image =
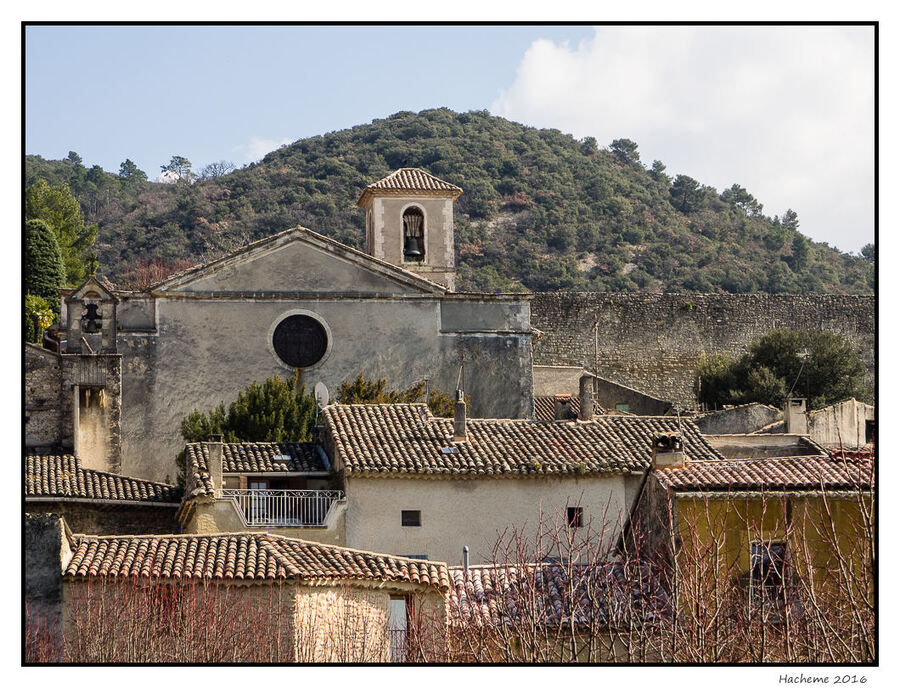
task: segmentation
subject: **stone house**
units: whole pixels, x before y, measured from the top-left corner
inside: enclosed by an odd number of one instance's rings
[[[33,453],[25,455],[25,511],[30,514],[53,513],[63,516],[76,532],[94,534],[133,534],[178,532],[175,516],[181,502],[181,490],[174,486],[85,468],[76,456],[69,454],[40,454]]]
[[[838,611],[873,599],[874,533],[874,457],[870,452],[827,455],[753,458],[706,461],[680,457],[655,462],[642,486],[620,544],[660,570],[683,613],[707,613],[711,616],[733,604],[764,614],[764,618],[779,620],[787,605],[793,608],[795,621],[819,610],[809,595],[818,595]]]
[[[182,446],[178,431],[182,418],[195,409],[207,410],[235,398],[246,386],[277,374],[288,378],[299,370],[308,389],[320,384],[333,393],[342,382],[361,373],[402,389],[427,378],[430,389],[453,390],[464,363],[474,413],[492,417],[530,417],[532,413],[531,330],[528,295],[455,293],[453,202],[462,190],[418,169],[403,169],[364,188],[358,204],[366,211],[366,253],[301,227],[255,241],[210,263],[173,275],[142,292],[110,291],[94,278],[64,297],[62,362],[76,356],[84,363],[86,379],[58,379],[51,386],[69,399],[78,388],[83,412],[75,427],[84,440],[76,452],[94,468],[118,471],[158,481],[176,476],[175,457]],[[86,426],[85,408],[102,424]],[[26,379],[35,367],[26,362]]]
[[[680,432],[685,453],[695,459],[722,459],[690,422],[671,417],[629,416],[600,416],[587,420],[546,421],[465,418],[465,404],[458,401],[456,420],[434,417],[425,404],[363,405],[333,405],[323,409],[322,443],[333,467],[342,474],[346,503],[346,545],[458,563],[465,545],[471,550],[473,563],[491,562],[491,549],[501,534],[517,528],[526,539],[535,537],[540,521],[562,523],[566,527],[583,529],[602,546],[615,543],[651,460],[655,438]],[[582,402],[582,414],[589,413],[593,404]]]
[[[258,529],[307,540],[340,545],[346,543],[345,528],[346,501],[343,491],[335,488],[330,462],[319,444],[312,443],[232,443],[211,442],[188,444],[185,448],[186,489],[184,499],[177,516],[183,533],[222,533]]]
[[[64,642],[58,657],[66,661],[202,661],[375,662],[404,661],[409,615],[416,609],[439,624],[445,619],[445,603],[449,582],[446,565],[324,545],[265,533],[122,536],[73,535],[61,518],[47,517],[28,521],[25,534],[34,546],[26,551],[26,600],[42,607],[44,618],[55,620]]]

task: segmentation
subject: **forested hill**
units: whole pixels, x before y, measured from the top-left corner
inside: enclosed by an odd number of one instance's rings
[[[465,189],[455,208],[459,289],[485,291],[533,290],[871,293],[874,283],[872,262],[806,239],[798,230],[804,220],[786,209],[764,208],[739,184],[720,192],[683,175],[671,178],[662,162],[644,163],[636,144],[623,138],[601,149],[592,137],[579,141],[556,130],[534,129],[482,112],[457,113],[440,108],[419,113],[403,112],[368,124],[299,141],[267,155],[261,162],[223,174],[223,166],[209,166],[195,183],[153,184],[128,161],[116,175],[82,165],[77,154],[64,161],[48,161],[36,156],[26,157],[26,185],[45,177],[51,184],[66,182],[80,201],[87,221],[100,225],[96,246],[102,271],[114,280],[125,279],[134,266],[153,257],[178,266],[210,259],[240,245],[299,224],[361,249],[364,237],[364,213],[354,204],[363,187],[402,166],[419,167]]]

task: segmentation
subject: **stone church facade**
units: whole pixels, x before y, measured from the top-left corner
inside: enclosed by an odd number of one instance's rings
[[[367,214],[366,254],[300,227],[257,241],[210,263],[174,275],[144,292],[103,292],[95,288],[87,300],[83,288],[66,296],[63,327],[68,337],[62,355],[90,359],[101,353],[121,364],[114,381],[116,399],[95,380],[92,399],[105,392],[109,435],[117,439],[107,467],[89,462],[91,466],[151,480],[172,481],[176,476],[175,457],[184,444],[179,431],[182,418],[195,408],[204,411],[231,400],[249,384],[273,376],[291,377],[298,368],[308,389],[323,382],[333,397],[340,383],[361,373],[371,378],[386,378],[392,388],[405,388],[427,377],[429,387],[450,393],[457,387],[461,366],[473,416],[528,419],[532,413],[532,364],[529,295],[455,293],[452,203],[462,190],[417,169],[402,169],[364,189],[359,202]]]

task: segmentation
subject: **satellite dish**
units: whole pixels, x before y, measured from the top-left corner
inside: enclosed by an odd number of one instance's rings
[[[317,405],[321,408],[329,404],[330,396],[327,386],[322,381],[315,383],[314,390],[314,394]]]

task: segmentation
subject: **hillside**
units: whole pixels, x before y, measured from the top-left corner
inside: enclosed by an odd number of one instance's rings
[[[297,141],[244,168],[189,184],[159,184],[83,166],[77,161],[48,161],[36,156],[26,156],[26,185],[42,177],[53,183],[68,182],[83,207],[87,221],[100,225],[96,247],[102,270],[115,281],[127,275],[130,268],[152,256],[173,264],[206,260],[251,241],[299,224],[359,248],[363,247],[364,215],[354,204],[362,187],[401,166],[418,166],[465,189],[456,213],[459,289],[486,291],[546,290],[706,292],[788,292],[871,293],[874,283],[872,263],[802,237],[796,215],[766,216],[751,195],[737,185],[720,193],[687,177],[669,178],[661,162],[645,167],[634,144],[622,139],[605,151],[591,138],[579,141],[556,130],[538,130],[480,112],[457,114],[445,108],[418,113],[402,112],[370,124]]]

